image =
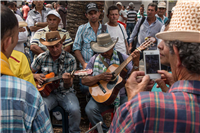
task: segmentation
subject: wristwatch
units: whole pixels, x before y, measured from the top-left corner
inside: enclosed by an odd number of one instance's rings
[[[38,26],[38,22],[36,22],[35,24],[36,28]]]

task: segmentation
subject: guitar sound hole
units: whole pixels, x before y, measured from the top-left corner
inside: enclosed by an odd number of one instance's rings
[[[118,75],[115,80],[111,81],[108,82],[107,87],[109,90],[113,89],[117,83],[118,81],[118,77],[119,79]]]

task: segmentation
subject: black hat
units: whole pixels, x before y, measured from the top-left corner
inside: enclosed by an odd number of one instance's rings
[[[86,13],[87,13],[93,10],[98,11],[98,9],[96,3],[89,3],[86,7]]]

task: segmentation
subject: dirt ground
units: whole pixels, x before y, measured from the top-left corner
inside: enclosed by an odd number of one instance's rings
[[[87,118],[82,118],[81,121],[80,125],[81,133],[84,133],[89,130],[89,122]],[[109,112],[107,115],[106,113],[103,117],[105,124],[109,127],[111,123],[111,115]],[[62,128],[54,127],[56,128],[52,128],[54,129],[54,133],[62,133]],[[57,121],[54,117],[52,121],[52,122],[56,124],[60,124],[63,122],[61,121]]]

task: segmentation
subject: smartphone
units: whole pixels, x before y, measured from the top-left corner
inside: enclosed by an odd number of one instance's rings
[[[157,70],[161,70],[160,55],[159,50],[147,50],[143,51],[144,62],[145,74],[145,75],[149,75],[150,77],[150,79],[160,79],[161,77],[161,76],[157,71]]]

